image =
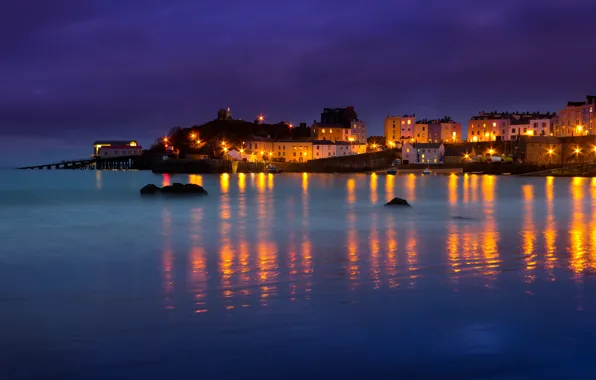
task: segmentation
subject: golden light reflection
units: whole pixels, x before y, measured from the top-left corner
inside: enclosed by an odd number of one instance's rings
[[[534,186],[527,184],[522,186],[522,193],[524,205],[522,235],[523,243],[523,250],[526,274],[525,279],[526,283],[532,283],[535,279],[534,271],[537,265],[536,242],[537,231],[534,222]]]
[[[557,227],[556,227],[554,211],[554,177],[547,177],[545,186],[546,210],[547,212],[545,229],[544,229],[543,234],[545,242],[545,267],[547,271],[549,280],[554,281],[555,279],[554,274],[554,270],[557,261],[556,250]]]
[[[461,271],[461,260],[459,238],[459,232],[457,224],[453,222],[451,222],[448,227],[448,234],[446,242],[446,249],[448,261],[451,269],[453,273],[450,277],[456,284],[459,282],[459,274]]]
[[[587,266],[587,251],[586,249],[587,229],[582,202],[584,198],[584,178],[576,177],[571,180],[570,189],[572,200],[572,210],[571,223],[569,232],[570,236],[570,268],[578,275],[583,273]],[[582,281],[578,276],[577,281]]]
[[[481,249],[483,262],[483,273],[487,280],[491,281],[495,280],[498,274],[498,268],[500,264],[500,260],[498,248],[498,243],[499,235],[496,224],[495,214],[495,185],[496,177],[491,175],[486,176],[482,176],[482,187],[481,191],[483,196],[485,227],[482,237]],[[477,199],[477,182],[480,176],[474,176],[472,182],[472,188],[476,187],[476,189],[473,193],[473,199]]]
[[[413,173],[411,173],[407,175],[406,184],[406,198],[408,201],[412,200],[412,201],[416,199],[416,184],[417,176]],[[387,176],[390,177],[392,176]]]
[[[246,174],[244,173],[238,173],[238,188],[240,193],[244,193],[246,189]]]
[[[260,194],[261,193],[265,192],[266,188],[265,178],[265,174],[263,173],[259,173],[257,177],[257,190]]]
[[[308,175],[307,173],[303,173],[302,176],[302,188],[303,194],[308,194],[308,186],[309,184],[308,179]]]
[[[389,175],[385,177],[385,186],[386,200],[387,202],[394,198],[394,186],[395,176]]]
[[[267,187],[269,191],[272,191],[274,187],[274,174],[270,173],[268,173],[267,176]]]
[[[470,179],[470,185],[471,201],[474,203],[478,202],[479,194],[479,185],[480,177],[482,176],[476,175],[472,175]]]
[[[449,177],[448,186],[448,190],[449,204],[453,206],[457,204],[458,202],[458,177],[456,174],[452,173]]]
[[[188,179],[189,183],[201,186],[203,185],[203,180],[201,175],[191,174],[190,174]]]
[[[372,173],[370,177],[370,200],[372,204],[376,204],[378,201],[378,177],[376,173]]]
[[[220,177],[220,186],[222,193],[228,193],[230,184],[230,177],[228,173],[222,173]]]
[[[464,204],[469,203],[470,199],[470,175],[466,173],[463,178],[463,202]]]
[[[355,186],[355,179],[351,178],[347,180],[347,200],[348,204],[352,204],[356,201]]]

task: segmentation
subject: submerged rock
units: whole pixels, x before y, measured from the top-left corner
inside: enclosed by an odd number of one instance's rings
[[[161,189],[161,192],[165,194],[188,194],[207,195],[207,192],[202,186],[194,184],[185,184],[175,183],[170,186],[166,186]]]
[[[149,184],[140,189],[140,193],[143,194],[154,194],[160,192],[161,188],[153,184]]]
[[[411,205],[404,199],[396,197],[397,198],[393,198],[392,200],[385,204],[385,206],[406,206],[411,207]]]

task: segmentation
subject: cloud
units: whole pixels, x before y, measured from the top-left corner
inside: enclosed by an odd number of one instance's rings
[[[127,138],[153,137],[175,125],[189,125],[213,118],[218,107],[232,106],[233,115],[249,119],[262,112],[272,120],[313,121],[324,107],[353,105],[378,135],[384,115],[415,112],[423,118],[450,114],[463,122],[479,109],[534,109],[555,110],[569,100],[580,98],[596,86],[592,73],[596,56],[588,47],[596,45],[596,25],[590,21],[596,7],[593,1],[444,1],[440,0],[412,1],[306,1],[298,2],[250,1],[204,1],[62,0],[53,4],[40,0],[0,3],[0,77],[6,78],[0,89],[0,129],[24,136],[77,136],[92,139],[129,132]]]

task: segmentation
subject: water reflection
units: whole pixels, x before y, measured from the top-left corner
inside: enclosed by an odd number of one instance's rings
[[[187,213],[190,220],[190,248],[186,251],[188,268],[182,268],[190,280],[188,290],[193,293],[196,314],[215,308],[233,311],[240,307],[257,306],[268,307],[283,298],[298,302],[310,300],[314,291],[327,292],[331,286],[339,286],[358,294],[366,289],[377,290],[396,288],[419,290],[436,282],[437,272],[446,276],[452,289],[459,291],[473,283],[495,291],[497,280],[506,271],[516,271],[521,286],[535,285],[541,281],[554,281],[564,269],[578,281],[596,270],[596,214],[591,203],[596,197],[596,181],[578,178],[567,181],[550,178],[526,180],[514,183],[516,196],[511,195],[511,177],[505,185],[499,177],[470,175],[421,177],[413,175],[381,177],[370,175],[368,184],[358,188],[358,177],[335,177],[302,173],[290,176],[259,175],[188,176],[191,183],[219,184],[221,195],[211,203],[194,203]],[[166,309],[174,309],[176,284],[185,284],[185,279],[177,279],[174,271],[176,243],[172,237],[173,219],[179,217],[177,209],[164,207],[162,214],[163,250],[161,258],[164,300]],[[386,197],[399,196],[399,188],[408,199],[419,199],[414,212],[384,208],[378,198],[378,182],[384,180]],[[568,193],[570,214],[556,214],[555,199],[556,187]],[[325,198],[318,189],[336,187],[333,198]],[[451,219],[452,215],[461,215],[462,209],[474,220]],[[433,190],[437,195],[428,207],[423,201]],[[566,222],[569,232],[557,232]],[[567,249],[569,256],[561,255]],[[336,281],[330,286],[330,277]]]
[[[554,177],[547,177],[545,183],[545,189],[546,209],[547,213],[546,220],[546,225],[543,233],[545,244],[545,267],[548,272],[548,276],[549,280],[554,281],[555,279],[554,268],[557,264],[556,245],[555,247],[557,236],[557,229],[554,212]]]
[[[533,272],[537,265],[535,248],[537,231],[534,222],[534,187],[531,185],[524,185],[522,188],[522,195],[524,203],[524,211],[522,236],[523,242],[523,251],[526,273],[525,278],[527,283],[532,283],[535,279]]]
[[[101,190],[102,188],[103,183],[102,182],[102,170],[96,170],[95,173],[96,186],[97,190]]]

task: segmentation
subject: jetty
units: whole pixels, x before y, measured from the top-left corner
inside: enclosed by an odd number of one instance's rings
[[[96,158],[73,160],[39,165],[20,167],[17,169],[44,169],[49,170],[53,169],[58,170],[123,170],[134,169],[135,164],[139,156],[137,155],[132,155],[130,156],[124,156],[101,158],[102,157]]]

